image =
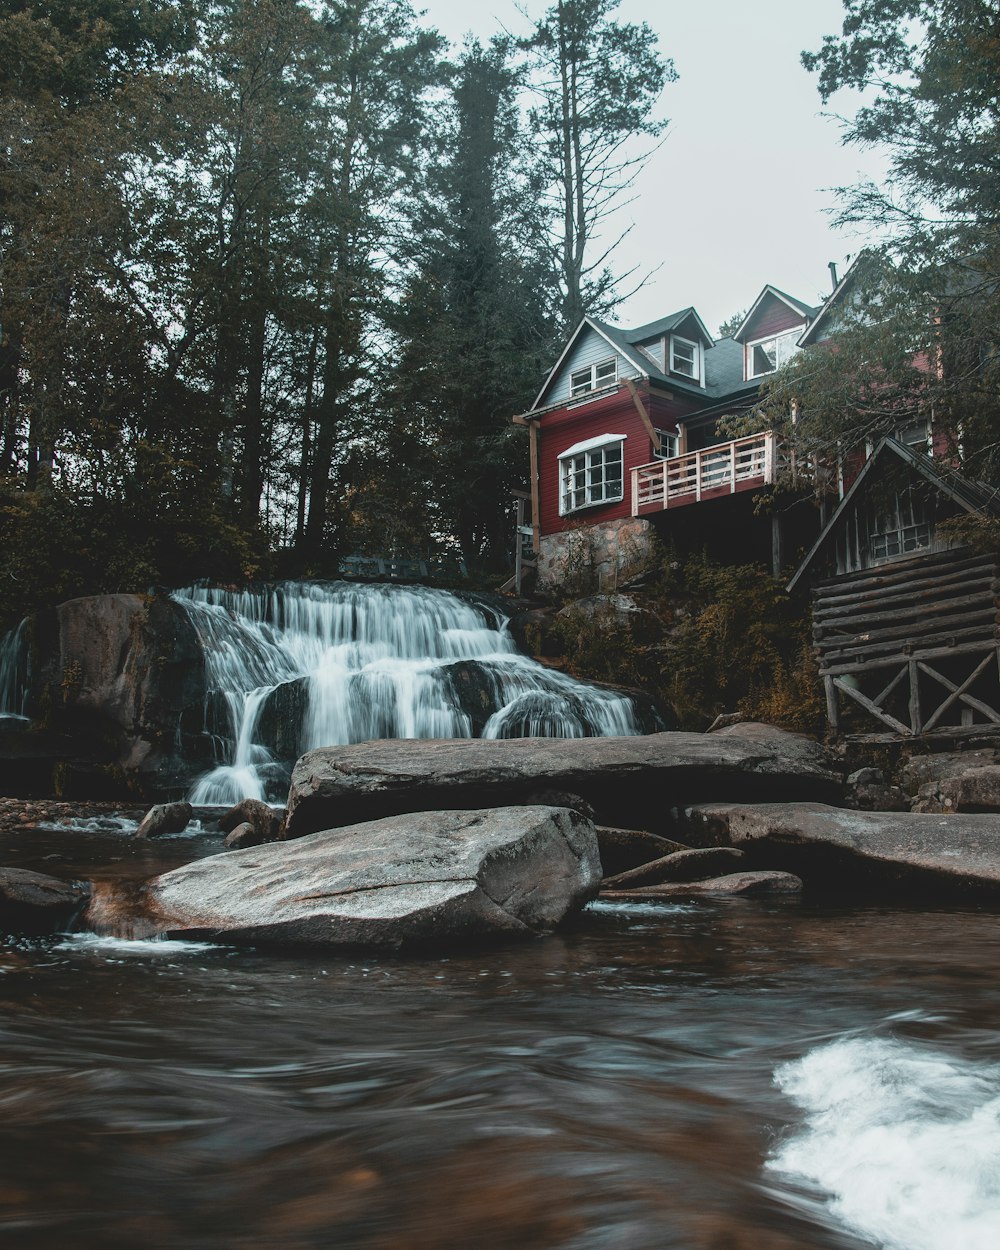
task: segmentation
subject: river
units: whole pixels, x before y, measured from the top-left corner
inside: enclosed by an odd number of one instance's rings
[[[772,904],[746,900],[662,906],[594,905],[565,932],[530,944],[420,957],[328,956],[80,936],[0,943],[0,1158],[0,1238],[14,1250],[114,1250],[139,1246],[180,1250],[465,1250],[862,1250],[994,1250],[1000,1242],[1000,927],[994,914],[834,906],[807,900]],[[219,835],[182,836],[151,844],[130,843],[125,829],[31,830],[0,838],[0,862],[66,875],[140,877],[217,849]]]

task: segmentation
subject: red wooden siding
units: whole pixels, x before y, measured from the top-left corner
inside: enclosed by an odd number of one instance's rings
[[[798,326],[805,327],[805,317],[790,307],[783,301],[772,295],[768,295],[761,303],[751,322],[746,328],[741,336],[742,341],[749,341],[767,338],[790,330]]]

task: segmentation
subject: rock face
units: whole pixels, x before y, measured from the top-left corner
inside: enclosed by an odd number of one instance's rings
[[[245,823],[250,825],[256,838],[256,844],[274,841],[280,836],[281,819],[275,810],[262,801],[254,799],[245,799],[223,814],[218,821],[220,831],[226,834],[231,834],[240,826]],[[243,845],[252,845],[244,840]]]
[[[986,814],[953,815],[907,814],[848,811],[814,803],[733,806],[726,815],[732,844],[744,850],[749,866],[788,869],[801,875],[808,884],[823,887],[840,884],[909,896],[1000,898],[1000,819]]]
[[[914,812],[938,813],[957,812],[1000,812],[1000,765],[992,764],[968,770],[930,782],[920,787]]]
[[[552,930],[568,914],[596,893],[601,875],[594,825],[566,808],[506,807],[487,811],[426,812],[316,833],[292,843],[279,843],[202,859],[157,878],[148,886],[148,900],[160,931],[236,942],[385,947],[541,934]]]
[[[319,830],[406,812],[456,808],[485,808],[521,802],[543,788],[576,793],[592,805],[599,823],[648,829],[671,806],[711,799],[735,801],[839,798],[840,779],[828,769],[822,750],[808,739],[759,726],[760,735],[661,733],[644,737],[557,739],[379,741],[311,751],[301,758],[293,769],[286,836],[295,838]]]
[[[66,883],[46,875],[15,868],[0,868],[0,932],[35,935],[60,931],[85,904],[89,895],[88,889],[82,885]]]
[[[38,616],[33,628],[31,675],[27,712],[33,717],[44,717],[50,741],[45,765],[48,792],[75,798],[103,797],[132,788],[151,793],[186,780],[193,764],[200,769],[199,751],[208,751],[209,743],[200,735],[204,684],[204,662],[197,636],[184,611],[168,597],[120,594],[74,599]],[[9,744],[15,756],[19,744]]]

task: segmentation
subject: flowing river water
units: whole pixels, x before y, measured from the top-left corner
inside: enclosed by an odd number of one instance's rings
[[[833,906],[806,901],[593,906],[563,932],[529,944],[417,957],[319,955],[77,935],[0,943],[0,1238],[16,1250],[219,1250],[465,1250],[864,1250],[994,1250],[1000,1243],[1000,928],[994,914]],[[139,878],[218,849],[218,836],[205,833],[142,844],[128,840],[128,823],[107,821],[70,830],[38,828],[0,836],[0,862],[70,876]]]

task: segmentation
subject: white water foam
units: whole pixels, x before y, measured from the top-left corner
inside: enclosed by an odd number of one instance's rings
[[[222,950],[219,944],[162,938],[140,939],[130,939],[86,933],[68,935],[54,947],[58,950],[69,950],[111,956],[149,957],[199,953]]]
[[[996,1250],[1000,1245],[1000,1065],[976,1063],[898,1040],[851,1038],[824,1046],[776,1070],[775,1083],[806,1113],[805,1124],[782,1144],[767,1164],[771,1170],[807,1180],[829,1192],[828,1210],[848,1227],[886,1250]]]

